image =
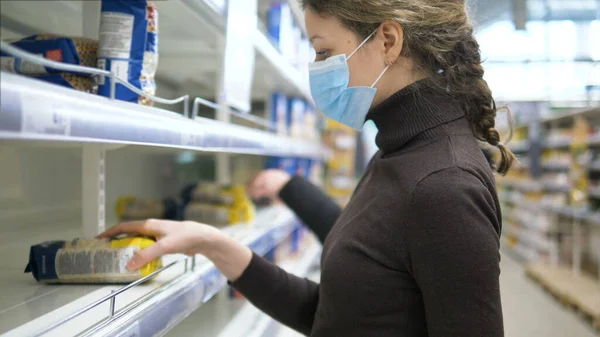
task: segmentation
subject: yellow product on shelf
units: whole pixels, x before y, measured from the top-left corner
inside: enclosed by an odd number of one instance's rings
[[[238,221],[239,219],[238,213],[232,209],[225,206],[221,206],[203,203],[195,203],[195,202],[187,205],[184,211],[184,216],[185,220],[195,221],[212,225],[227,225]]]
[[[195,221],[212,225],[230,225],[242,223],[248,223],[253,221],[255,217],[255,212],[254,205],[250,202],[244,202],[234,207],[230,207],[203,203],[191,203],[187,205],[184,211],[184,217],[186,220]]]
[[[125,196],[118,199],[116,205],[116,213],[119,219],[123,220],[136,219],[162,218],[165,213],[164,205],[161,200],[147,200],[139,199],[134,196]]]
[[[223,189],[223,190],[222,194],[229,197],[232,201],[233,207],[237,206],[242,205],[249,201],[249,200],[245,186],[241,185],[233,185],[233,186]]]
[[[575,119],[575,126],[573,130],[573,138],[570,144],[570,151],[573,159],[570,174],[570,178],[572,185],[570,193],[570,205],[577,208],[584,207],[588,204],[589,174],[587,165],[588,147],[587,135],[590,128],[589,123],[583,118],[579,117]]]
[[[137,252],[154,244],[155,240],[145,237],[127,237],[125,238],[101,239],[75,239],[68,241],[48,241],[31,247],[29,262],[24,272],[31,272],[38,282],[49,283],[129,283],[148,275],[162,267],[162,262],[160,258],[154,260],[136,271],[130,271],[126,269],[126,264]]]
[[[226,192],[224,187],[216,183],[208,182],[200,182],[195,185],[190,195],[190,200],[194,202],[208,203],[212,204],[231,205],[233,204],[233,196],[229,193]]]

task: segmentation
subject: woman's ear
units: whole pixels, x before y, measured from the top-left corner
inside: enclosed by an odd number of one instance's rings
[[[384,59],[388,65],[394,64],[400,56],[402,51],[404,37],[404,33],[402,27],[398,22],[391,20],[385,20],[380,26],[378,35],[380,35],[384,42]]]

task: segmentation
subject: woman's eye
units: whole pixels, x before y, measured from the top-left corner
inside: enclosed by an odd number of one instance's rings
[[[319,60],[323,60],[327,58],[329,54],[330,53],[326,50],[318,50],[320,51],[316,51],[316,59]]]

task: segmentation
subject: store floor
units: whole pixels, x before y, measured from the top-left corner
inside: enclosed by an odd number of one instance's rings
[[[567,336],[588,337],[598,336],[592,331],[591,324],[587,324],[572,311],[565,308],[537,285],[528,279],[524,272],[522,265],[507,254],[503,254],[501,268],[501,287],[506,337],[563,337]]]
[[[505,337],[563,337],[567,336],[578,337],[592,337],[597,336],[589,326],[573,312],[566,309],[525,276],[523,266],[508,254],[503,254],[501,266],[501,289],[503,305],[505,332]],[[297,337],[302,336],[286,328],[281,330],[279,337]]]

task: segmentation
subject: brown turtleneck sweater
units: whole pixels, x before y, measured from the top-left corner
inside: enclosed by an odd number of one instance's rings
[[[281,322],[307,335],[318,337],[342,336],[464,337],[503,337],[503,323],[499,287],[499,237],[501,229],[501,216],[492,173],[459,107],[445,94],[436,93],[422,80],[398,92],[370,111],[367,117],[375,122],[379,130],[377,141],[380,151],[371,161],[350,202],[342,212],[318,190],[295,177],[282,191],[282,196],[305,221],[337,221],[323,244],[321,284],[296,277],[255,255],[240,279],[231,284],[259,308]]]

